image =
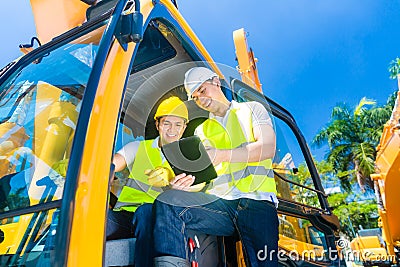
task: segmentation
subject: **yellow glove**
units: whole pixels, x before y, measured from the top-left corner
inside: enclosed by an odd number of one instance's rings
[[[69,159],[64,159],[59,161],[54,164],[53,163],[52,169],[62,176],[62,177],[66,177],[66,173],[69,161]]]
[[[49,172],[49,177],[58,187],[62,187],[63,186],[65,182],[65,178],[68,165],[69,159],[64,159],[62,160],[57,162],[53,164]]]
[[[148,177],[148,183],[153,186],[160,187],[167,186],[174,176],[172,172],[172,171],[167,168],[159,166],[154,169],[148,169],[144,172]]]

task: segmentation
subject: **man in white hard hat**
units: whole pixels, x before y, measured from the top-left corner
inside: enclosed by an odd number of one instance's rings
[[[179,192],[172,190],[162,193],[153,204],[156,218],[154,231],[158,234],[153,238],[157,245],[155,249],[155,266],[189,266],[184,245],[181,240],[185,239],[187,230],[200,231],[207,234],[222,236],[229,236],[237,233],[241,238],[248,266],[277,266],[278,236],[278,227],[276,187],[272,169],[272,159],[275,153],[275,134],[271,119],[263,105],[257,102],[249,102],[241,103],[227,100],[221,89],[221,82],[217,74],[205,67],[196,67],[186,71],[184,85],[189,97],[193,99],[199,107],[210,112],[209,118],[197,128],[195,132],[207,147],[207,151],[212,160],[218,175],[208,186],[204,192]],[[259,257],[260,251],[264,254],[267,247],[270,257]],[[170,243],[176,244],[170,247]]]

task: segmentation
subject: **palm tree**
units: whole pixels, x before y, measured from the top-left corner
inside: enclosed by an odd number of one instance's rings
[[[398,110],[400,110],[399,106],[400,90],[400,58],[397,57],[396,59],[391,61],[388,69],[390,74],[390,78],[393,79],[397,79],[398,85],[399,90],[397,94],[394,95],[393,104],[393,111],[390,119],[389,124],[395,124],[400,123],[400,114],[398,114]],[[397,95],[397,100],[396,98]]]
[[[397,58],[393,60],[390,62],[388,70],[390,74],[390,78],[392,79],[396,79],[400,73],[400,59],[398,56]]]
[[[326,155],[327,161],[331,163],[342,184],[345,189],[350,190],[350,185],[355,178],[363,192],[369,188],[373,189],[373,184],[369,175],[374,173],[374,162],[376,157],[376,153],[375,149],[379,142],[382,132],[383,126],[390,116],[391,109],[385,107],[375,107],[376,101],[363,97],[353,110],[343,103],[333,108],[330,120],[326,126],[321,129],[313,139],[312,144],[318,147],[328,144],[329,150]]]

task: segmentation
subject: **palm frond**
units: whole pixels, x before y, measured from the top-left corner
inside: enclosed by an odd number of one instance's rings
[[[364,134],[364,139],[363,137],[364,142],[370,143],[373,147],[375,147],[379,144],[381,136],[382,136],[383,128],[384,127],[381,127],[377,129],[372,129]]]
[[[371,128],[382,127],[383,129],[383,125],[390,119],[391,114],[391,110],[388,109],[384,107],[377,107],[370,110],[369,110],[362,115],[362,119],[361,122],[363,126]]]
[[[396,79],[398,77],[396,76],[400,74],[400,59],[399,57],[395,57],[397,58],[395,59],[390,62],[388,70],[390,74],[390,78],[392,79]]]
[[[363,175],[364,176],[368,176],[375,171],[374,165],[374,163],[376,155],[375,147],[368,143],[363,143],[356,145],[353,149],[354,159],[358,161],[359,163],[359,170]]]
[[[396,99],[398,94],[398,91],[396,90],[391,94],[390,94],[387,100],[385,106],[384,104],[384,108],[386,108],[390,110],[391,111],[392,111],[395,104]]]
[[[355,116],[359,116],[366,110],[367,110],[366,106],[369,105],[370,105],[374,106],[376,103],[376,101],[371,99],[367,99],[366,97],[363,97],[355,108],[354,110],[354,114]]]
[[[351,144],[342,144],[336,146],[329,151],[326,156],[328,162],[330,162],[333,166],[333,167],[336,172],[348,170],[350,165],[352,161],[351,152],[352,147]]]
[[[327,128],[325,127],[323,127],[315,136],[311,142],[312,147],[316,147],[319,148],[326,144],[327,143],[327,139],[329,134]]]
[[[340,103],[332,109],[331,118],[331,122],[335,121],[336,120],[348,120],[352,117],[350,109],[347,105],[343,103]]]

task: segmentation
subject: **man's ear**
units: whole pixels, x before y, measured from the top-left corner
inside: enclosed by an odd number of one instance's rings
[[[218,77],[214,77],[213,80],[213,81],[216,85],[220,87],[221,86],[221,82],[219,78]]]
[[[158,132],[159,130],[159,122],[158,118],[155,122],[155,125]]]

